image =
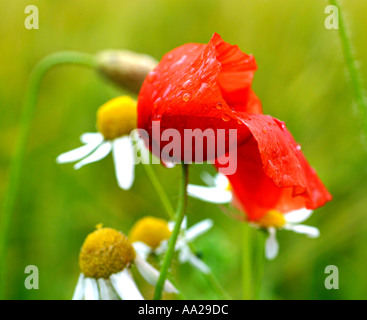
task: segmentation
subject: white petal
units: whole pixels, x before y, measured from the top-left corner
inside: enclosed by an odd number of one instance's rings
[[[103,140],[103,138],[99,133],[100,137],[96,137],[92,140],[84,143],[86,143],[85,145],[67,152],[62,154],[57,157],[56,162],[59,163],[68,163],[80,160],[87,156],[101,144]]]
[[[92,154],[85,158],[81,161],[74,165],[74,169],[78,169],[87,164],[95,162],[100,160],[104,158],[110,153],[112,146],[110,142],[105,142],[99,146]]]
[[[101,278],[98,279],[98,284],[100,292],[100,299],[103,300],[118,300],[118,298],[112,287],[112,286],[109,281],[109,280]]]
[[[139,255],[145,260],[147,259],[149,255],[152,251],[152,248],[146,244],[142,242],[138,241],[133,243],[132,244],[134,248],[134,249],[137,253]]]
[[[136,255],[135,262],[136,266],[138,269],[140,273],[147,282],[154,286],[155,286],[159,278],[160,272],[152,266],[138,255]],[[164,286],[163,290],[169,293],[178,293],[178,291],[174,286],[169,280],[165,280]]]
[[[180,247],[182,248],[179,248],[179,253],[178,258],[180,263],[182,264],[188,262],[190,258],[191,251],[189,247],[185,244]]]
[[[228,203],[232,201],[232,192],[228,191],[227,190],[215,187],[206,187],[195,185],[189,184],[187,188],[187,193],[191,196],[198,199],[209,202],[219,204]]]
[[[279,245],[276,238],[276,230],[273,228],[269,228],[268,231],[269,231],[269,235],[265,243],[265,254],[267,259],[271,260],[275,258],[278,254],[279,249]]]
[[[228,188],[229,184],[230,184],[228,179],[225,175],[218,173],[215,177],[215,186],[219,188],[224,190]]]
[[[184,217],[181,224],[180,229],[182,230],[186,230],[187,228],[187,216],[184,216]]]
[[[99,292],[97,282],[95,279],[91,278],[86,278],[84,279],[85,285],[85,300],[99,300]]]
[[[150,162],[150,152],[148,148],[146,146],[143,139],[139,137],[138,133],[135,133],[135,130],[133,130],[130,135],[136,142],[135,146],[140,152],[141,160],[143,164],[149,164]]]
[[[120,297],[121,299],[126,300],[144,300],[144,299],[136,285],[131,275],[127,269],[125,268],[124,270],[118,273],[110,275],[110,279],[111,283],[117,293]]]
[[[82,143],[86,144],[94,142],[99,144],[103,142],[104,138],[102,134],[97,132],[93,132],[95,133],[85,133],[81,135],[80,139]]]
[[[167,251],[168,245],[168,241],[166,240],[162,240],[159,246],[159,247],[154,250],[154,252],[158,255],[160,255]],[[177,251],[177,244],[179,240],[176,243],[175,251],[176,249]]]
[[[313,211],[305,208],[302,208],[304,209],[295,210],[285,214],[284,217],[288,223],[300,223],[306,220],[311,216]]]
[[[83,300],[84,296],[84,286],[85,288],[84,279],[84,275],[81,273],[78,279],[78,281],[73,295],[72,300]]]
[[[185,216],[182,221],[180,229],[182,230],[186,230],[187,226],[187,216]],[[168,223],[168,227],[171,232],[173,231],[175,225],[175,221],[169,221]]]
[[[205,171],[201,173],[200,176],[204,183],[205,183],[209,186],[211,187],[215,187],[216,186],[216,182],[215,177],[214,177],[210,174],[207,172]]]
[[[298,224],[300,225],[286,225],[282,228],[284,229],[293,231],[297,233],[304,234],[311,238],[315,238],[319,237],[320,233],[318,229],[315,227],[304,225]]]
[[[196,254],[191,253],[188,261],[189,261],[190,264],[198,269],[205,274],[207,274],[211,272],[210,268],[200,259],[195,255]]]
[[[199,236],[208,231],[213,225],[213,221],[210,219],[205,219],[189,228],[186,232],[185,234],[185,238],[189,241],[191,241],[195,239]]]
[[[166,168],[170,169],[174,167],[175,167],[176,164],[172,161],[163,161],[163,159],[161,159],[161,160],[163,164]]]
[[[128,136],[124,136],[124,137],[113,140],[113,154],[116,176],[118,184],[121,188],[126,190],[131,188],[132,184],[133,184],[134,178],[135,155],[132,142]]]

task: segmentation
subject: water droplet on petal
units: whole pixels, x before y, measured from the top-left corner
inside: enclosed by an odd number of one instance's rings
[[[301,149],[301,145],[298,144],[296,147],[296,149],[300,151]]]
[[[182,100],[185,102],[189,101],[189,100],[191,96],[189,93],[185,93],[184,95],[183,93]]]
[[[156,73],[154,72],[152,72],[148,74],[147,79],[148,82],[151,83],[156,79]]]
[[[217,109],[220,110],[223,108],[222,104],[218,102],[216,106]]]
[[[231,118],[225,115],[223,115],[222,118],[223,121],[228,122],[230,119]]]
[[[173,58],[173,56],[174,55],[171,54],[167,55],[167,59],[170,60],[174,59]]]
[[[267,132],[266,128],[263,128],[262,130],[265,135]]]

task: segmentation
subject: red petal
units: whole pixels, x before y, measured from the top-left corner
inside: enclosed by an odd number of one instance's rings
[[[194,44],[187,44],[173,50],[165,55],[155,70],[148,75],[139,94],[138,105],[138,127],[147,130],[150,136],[152,129],[152,121],[160,121],[161,131],[170,128],[177,129],[181,134],[184,138],[183,129],[224,129],[236,128],[238,120],[234,110],[242,111],[261,112],[260,102],[250,88],[253,73],[256,69],[256,64],[254,58],[243,53],[236,46],[232,46],[222,40],[216,33],[208,45]],[[239,130],[237,138],[241,141],[249,135],[248,129],[244,127]],[[166,144],[162,143],[162,149]]]
[[[228,177],[231,183],[235,197],[235,204],[247,213],[249,220],[258,220],[270,210],[275,209],[284,213],[304,207],[311,209],[316,209],[331,200],[331,196],[314,171],[310,166],[292,136],[283,123],[276,119],[265,115],[254,115],[242,114],[243,122],[253,134],[244,144],[239,146],[237,157],[237,169],[236,173]]]

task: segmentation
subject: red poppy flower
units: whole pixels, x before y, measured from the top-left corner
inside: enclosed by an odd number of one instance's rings
[[[138,127],[147,131],[151,140],[149,147],[156,143],[152,134],[152,121],[159,121],[161,133],[166,129],[175,128],[181,135],[182,160],[192,144],[186,144],[185,129],[237,129],[237,154],[233,155],[237,164],[237,171],[229,177],[238,206],[247,212],[249,220],[258,220],[273,208],[283,213],[300,208],[314,209],[324,204],[332,198],[304,157],[300,149],[283,123],[276,119],[262,114],[261,104],[251,88],[254,73],[257,68],[254,57],[241,52],[238,47],[224,42],[218,34],[214,34],[208,45],[198,44],[186,44],[167,53],[157,67],[147,77],[140,92],[138,102]],[[220,169],[219,161],[222,155],[216,153],[217,160],[216,165]],[[160,151],[168,142],[160,141]],[[225,152],[231,151],[227,139]]]
[[[258,221],[270,211],[274,210],[284,213],[303,208],[316,209],[331,200],[331,196],[318,177],[315,171],[308,163],[301,151],[301,147],[294,140],[284,123],[268,115],[252,114],[242,113],[242,119],[253,135],[247,141],[238,147],[237,154],[237,169],[235,174],[226,176],[230,182],[234,198],[234,203],[241,211],[246,212],[249,221]],[[217,164],[217,168],[221,167]]]
[[[159,121],[161,134],[167,129],[173,128],[179,131],[182,141],[180,141],[182,158],[177,160],[184,160],[184,156],[191,153],[194,159],[195,153],[184,129],[196,130],[217,129],[237,129],[237,139],[240,144],[251,134],[245,126],[239,124],[240,120],[235,112],[244,111],[255,113],[261,113],[261,105],[259,100],[253,92],[251,86],[254,72],[257,68],[254,57],[241,52],[239,48],[224,42],[218,34],[214,34],[211,40],[207,45],[201,44],[189,43],[175,49],[166,54],[156,68],[146,78],[139,94],[138,103],[138,128],[145,129],[152,140],[149,146],[152,150],[152,144],[157,143],[154,139],[152,132],[152,121]],[[169,142],[159,141],[161,151]],[[206,150],[204,150],[204,161],[213,159],[208,159]],[[228,146],[228,135],[225,144]],[[219,154],[216,149],[214,154]]]

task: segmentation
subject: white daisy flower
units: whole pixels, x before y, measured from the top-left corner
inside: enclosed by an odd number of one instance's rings
[[[187,188],[187,192],[189,196],[208,202],[219,204],[229,203],[232,201],[233,197],[231,189],[231,186],[227,177],[222,174],[218,174],[214,177],[207,173],[208,172],[203,172],[201,176],[202,180],[209,186],[203,186],[188,184]]]
[[[276,230],[289,230],[293,231],[297,233],[304,234],[311,238],[317,238],[320,234],[319,230],[315,227],[300,224],[310,217],[313,211],[305,208],[301,209],[295,210],[284,214],[276,210],[271,210],[262,218],[258,221],[251,223],[256,227],[260,227],[268,230],[269,235],[265,243],[265,254],[267,259],[271,260],[275,258],[278,254],[279,250],[279,245],[276,238]]]
[[[279,245],[276,239],[276,230],[289,230],[309,236],[311,238],[315,238],[319,236],[319,231],[317,228],[300,224],[309,218],[312,214],[312,210],[303,208],[287,213],[283,213],[276,210],[270,210],[261,220],[251,222],[251,225],[257,228],[262,228],[267,230],[269,234],[265,244],[265,254],[268,260],[272,260],[278,255],[279,249]],[[231,202],[233,198],[231,185],[230,184],[228,178],[221,174],[217,174],[214,178],[206,172],[202,176],[203,181],[209,186],[199,186],[189,184],[187,188],[188,195],[201,200],[218,204],[227,203]]]
[[[81,269],[81,273],[73,296],[73,300],[113,300],[117,299],[128,300],[143,300],[144,298],[137,287],[130,271],[130,266],[135,265],[140,273],[147,282],[153,285],[157,283],[159,276],[159,272],[144,259],[135,250],[126,236],[113,228],[100,228],[88,235],[81,249],[79,257],[79,264]],[[164,286],[163,290],[169,293],[179,293],[170,281],[166,280]]]
[[[135,224],[131,230],[129,238],[130,238],[136,251],[146,260],[151,253],[160,255],[166,252],[169,238],[174,227],[174,222],[169,222],[163,219],[152,217],[144,217]],[[187,229],[187,221],[185,217],[181,226],[181,231],[176,243],[175,249],[178,253],[178,258],[180,263],[189,263],[204,273],[210,273],[210,268],[190,250],[190,243],[198,237],[209,230],[213,225],[213,221],[210,219],[206,219],[198,223]]]
[[[100,107],[97,113],[97,127],[99,132],[95,133],[86,133],[81,136],[81,141],[84,145],[83,146],[60,155],[56,159],[57,163],[68,163],[78,161],[74,166],[75,169],[79,169],[85,165],[102,159],[112,152],[113,156],[117,181],[119,186],[123,189],[127,190],[132,186],[134,179],[135,153],[133,141],[137,139],[132,139],[130,133],[136,129],[137,117],[136,102],[131,98],[127,96],[122,96],[111,100]]]

